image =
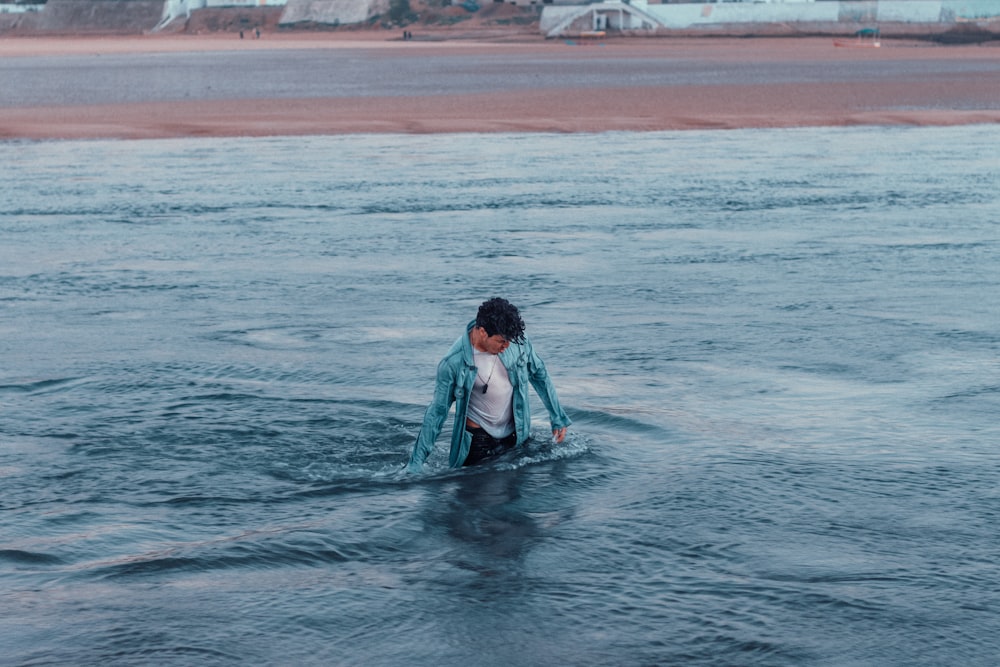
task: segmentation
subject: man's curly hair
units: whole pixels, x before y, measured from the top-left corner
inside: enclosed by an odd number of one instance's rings
[[[524,331],[525,325],[516,307],[503,298],[496,297],[483,302],[479,308],[476,319],[476,326],[483,328],[489,336],[500,334],[510,342],[519,344],[524,342]]]

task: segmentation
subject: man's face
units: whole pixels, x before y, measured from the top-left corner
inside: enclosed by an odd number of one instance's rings
[[[504,336],[497,334],[489,336],[484,328],[479,328],[480,334],[479,346],[488,353],[493,354],[499,354],[509,347],[509,343]]]

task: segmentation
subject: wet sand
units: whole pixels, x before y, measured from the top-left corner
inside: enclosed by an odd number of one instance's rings
[[[389,132],[415,133],[527,131],[581,132],[713,128],[823,126],[867,124],[945,125],[1000,122],[1000,46],[940,46],[927,43],[887,42],[880,48],[836,48],[831,39],[625,39],[585,45],[525,38],[521,41],[395,41],[380,33],[267,36],[260,40],[240,40],[229,35],[102,38],[29,38],[0,40],[0,138],[149,138],[191,136],[246,136]]]

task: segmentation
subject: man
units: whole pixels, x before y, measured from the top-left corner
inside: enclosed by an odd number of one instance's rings
[[[447,418],[452,403],[457,404],[449,460],[451,467],[469,465],[500,454],[527,441],[530,429],[528,384],[534,387],[548,411],[555,441],[562,442],[571,421],[562,409],[544,364],[524,335],[524,323],[516,307],[501,298],[493,298],[481,304],[475,320],[467,325],[465,333],[456,341],[438,366],[433,400],[427,410],[407,468],[411,472],[420,472]]]

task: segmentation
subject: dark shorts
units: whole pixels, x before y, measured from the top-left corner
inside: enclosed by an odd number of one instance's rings
[[[467,426],[466,430],[472,435],[472,440],[469,453],[463,465],[467,466],[475,464],[487,458],[497,456],[513,448],[516,444],[516,434],[513,433],[506,437],[501,439],[494,438],[483,429],[479,428],[472,428]]]

